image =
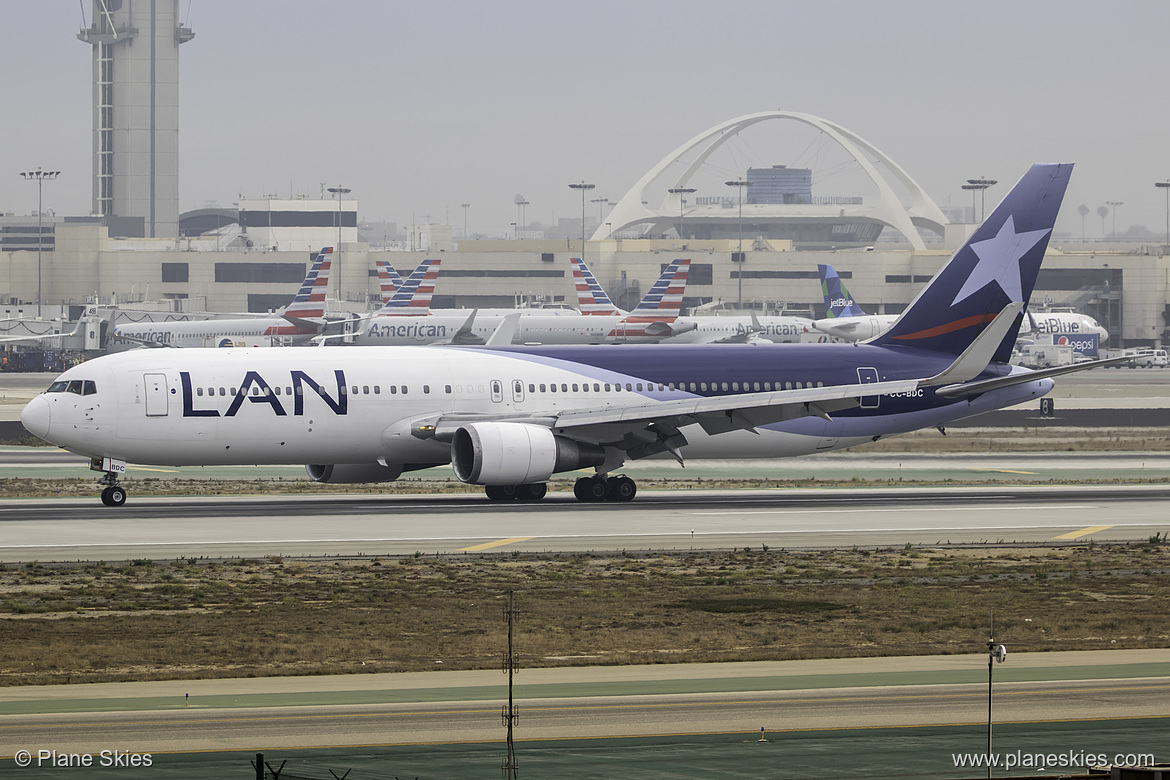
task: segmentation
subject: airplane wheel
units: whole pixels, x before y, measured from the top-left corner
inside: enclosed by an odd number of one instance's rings
[[[607,483],[603,478],[594,476],[595,477],[583,477],[577,480],[574,486],[574,494],[579,501],[586,502],[595,502],[605,500],[607,493]]]
[[[633,499],[637,492],[636,483],[631,478],[624,477],[619,477],[611,478],[607,487],[607,492],[606,499],[612,501],[629,501]]]
[[[515,500],[518,496],[517,486],[509,485],[487,485],[485,488],[485,493],[490,500],[497,501],[506,501]]]
[[[516,487],[516,499],[523,501],[538,501],[544,498],[547,492],[547,484],[543,483],[534,483],[530,484],[522,485]]]
[[[114,507],[120,507],[126,502],[127,495],[124,489],[119,486],[112,486],[104,489],[101,494],[101,499],[104,505]]]

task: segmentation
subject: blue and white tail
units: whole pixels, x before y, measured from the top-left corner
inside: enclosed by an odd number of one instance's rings
[[[395,291],[390,301],[386,303],[374,314],[377,316],[418,315],[426,315],[430,313],[431,301],[441,259],[428,259],[423,261]]]
[[[818,264],[818,268],[826,310],[826,318],[852,317],[865,316],[865,312],[855,302],[849,291],[831,264]]]
[[[577,292],[579,312],[583,315],[622,315],[626,313],[617,308],[613,303],[584,261],[579,258],[571,258],[573,280]]]
[[[918,295],[892,327],[868,343],[889,346],[899,345],[959,356],[1003,309],[1012,302],[1027,302],[1031,296],[1072,170],[1072,164],[1036,164],[1026,173],[995,210]],[[1001,342],[992,359],[998,362],[1007,362],[1018,333],[1018,319]]]
[[[294,317],[303,319],[324,317],[324,307],[331,265],[332,247],[324,247],[316,256],[300,288],[290,304],[277,312],[282,316]]]
[[[668,265],[655,283],[630,314],[630,318],[652,316],[658,319],[673,319],[679,316],[689,271],[690,259],[676,259]]]
[[[379,259],[375,261],[378,275],[382,304],[385,305],[391,301],[395,292],[404,284],[404,281],[395,269],[386,261]]]

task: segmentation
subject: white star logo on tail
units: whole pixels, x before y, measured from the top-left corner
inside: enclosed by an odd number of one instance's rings
[[[970,275],[952,302],[952,306],[969,297],[993,280],[1014,303],[1022,300],[1022,284],[1019,260],[1050,233],[1050,229],[1016,233],[1013,216],[1009,216],[995,237],[971,244],[971,248],[979,258]]]

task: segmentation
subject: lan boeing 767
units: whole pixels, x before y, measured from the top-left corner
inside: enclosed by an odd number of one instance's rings
[[[72,368],[28,404],[20,416],[26,429],[45,440],[91,459],[91,469],[104,472],[102,501],[115,507],[127,499],[119,480],[128,465],[306,464],[310,478],[323,482],[390,482],[406,471],[451,463],[459,480],[485,486],[489,498],[533,500],[543,497],[551,474],[592,468],[576,482],[575,495],[582,501],[629,500],[637,492],[634,481],[617,473],[626,461],[652,456],[738,458],[784,457],[849,447],[895,434],[936,426],[1037,398],[1051,391],[1054,376],[1095,363],[1033,372],[1007,363],[1071,173],[1071,165],[1034,165],[980,228],[928,284],[891,329],[864,344],[695,345],[444,347],[362,347],[309,349],[143,350],[102,357]]]

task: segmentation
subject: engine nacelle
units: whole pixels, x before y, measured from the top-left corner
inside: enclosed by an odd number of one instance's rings
[[[499,422],[465,424],[455,432],[451,446],[452,463],[456,476],[465,483],[488,485],[515,485],[543,482],[553,474],[601,464],[606,458],[602,447],[557,436],[546,427],[521,423]]]
[[[309,477],[315,482],[348,484],[361,483],[386,482],[397,480],[403,470],[401,465],[384,466],[378,463],[307,465],[306,470]]]

